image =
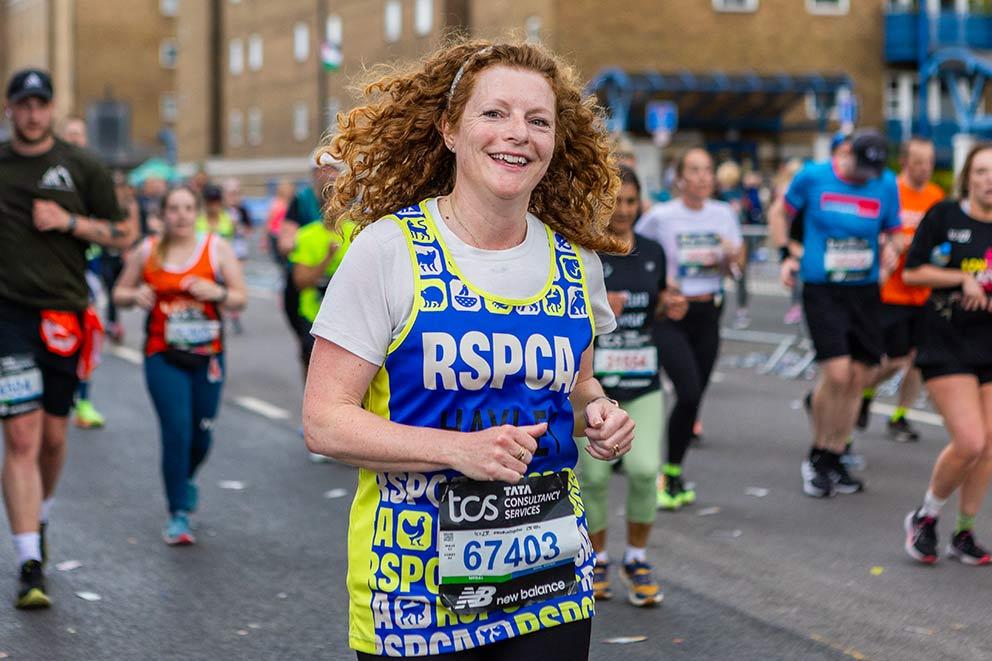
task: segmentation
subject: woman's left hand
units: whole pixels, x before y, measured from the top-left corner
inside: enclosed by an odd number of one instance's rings
[[[195,276],[189,276],[182,281],[181,286],[183,289],[197,300],[203,302],[212,302],[220,300],[224,294],[224,288],[216,282]]]
[[[634,438],[635,423],[624,410],[605,397],[600,397],[590,402],[585,409],[585,417],[586,423],[585,434],[589,442],[585,450],[593,457],[602,460],[616,459],[629,451]]]

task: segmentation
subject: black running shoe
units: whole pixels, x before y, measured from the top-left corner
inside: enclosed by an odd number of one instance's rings
[[[36,560],[30,560],[22,564],[20,578],[20,588],[15,606],[19,609],[38,609],[50,607],[52,603],[45,590],[45,582],[41,563]]]
[[[803,490],[806,495],[817,498],[826,498],[834,495],[834,484],[826,468],[826,464],[824,460],[824,455],[818,455],[816,458],[803,461],[801,467],[801,473],[803,480]]]
[[[992,556],[975,542],[972,531],[968,530],[964,530],[954,534],[947,548],[947,552],[948,556],[956,559],[967,565],[976,566],[983,566],[992,563]]]
[[[40,522],[39,527],[39,538],[41,558],[41,563],[43,567],[47,565],[48,553],[46,532],[47,530],[47,522]]]
[[[937,522],[937,517],[922,516],[917,509],[907,514],[904,523],[906,538],[904,549],[909,556],[922,563],[932,565],[938,561],[937,549],[937,534],[936,530]]]
[[[919,441],[921,435],[911,425],[905,417],[902,417],[897,420],[889,420],[887,424],[888,430],[888,435],[891,440],[902,443],[913,442]]]
[[[870,408],[873,398],[869,397],[863,397],[856,422],[856,428],[863,431],[868,427],[869,422]]]
[[[829,475],[836,492],[842,494],[852,494],[860,492],[864,490],[864,483],[850,475],[846,466],[839,455],[834,455],[829,455],[831,462],[829,469]]]

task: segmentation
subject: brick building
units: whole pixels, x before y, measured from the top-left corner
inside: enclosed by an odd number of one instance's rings
[[[480,36],[501,36],[512,31],[543,42],[575,63],[583,77],[590,80],[606,68],[645,73],[703,75],[844,77],[859,102],[859,124],[881,126],[886,63],[882,55],[884,23],[883,0],[690,0],[660,3],[655,0],[633,0],[609,6],[596,0],[284,0],[277,5],[263,0],[206,0],[183,3],[180,10],[178,83],[180,115],[178,126],[180,161],[205,162],[214,173],[298,172],[336,110],[346,110],[355,102],[347,86],[361,74],[365,65],[419,56],[434,46],[448,28],[460,28]],[[771,97],[781,119],[760,129],[735,127],[731,111],[722,125],[719,115],[699,130],[682,131],[681,138],[731,148],[736,144],[763,162],[791,155],[811,155],[814,132],[833,131],[837,125],[836,110],[831,108],[835,87],[817,96],[792,89]],[[749,108],[758,102],[741,91],[718,97],[723,109]],[[707,107],[707,100],[681,95],[680,115],[689,120],[690,105]],[[634,119],[626,129],[643,135],[643,119]]]
[[[56,92],[56,114],[61,119],[70,114],[88,118],[91,144],[112,162],[127,165],[163,150],[176,120],[175,86],[176,70],[176,16],[179,0],[0,0],[0,72],[5,82],[14,70],[30,66],[42,67],[51,71]]]

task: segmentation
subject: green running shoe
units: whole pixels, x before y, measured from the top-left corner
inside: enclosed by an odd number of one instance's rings
[[[97,411],[89,400],[78,400],[75,407],[75,426],[86,429],[93,428],[102,428],[105,424],[105,417]]]

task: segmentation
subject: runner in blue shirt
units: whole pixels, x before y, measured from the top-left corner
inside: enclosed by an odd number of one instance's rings
[[[880,319],[879,267],[882,260],[893,267],[901,248],[898,190],[894,176],[884,170],[888,152],[885,140],[875,132],[865,131],[852,136],[849,149],[838,149],[830,162],[809,164],[797,174],[784,199],[790,217],[803,212],[803,242],[790,242],[791,256],[783,261],[782,281],[791,288],[797,269],[803,282],[803,308],[820,367],[820,378],[809,402],[814,428],[813,446],[802,468],[805,494],[815,497],[827,497],[837,493],[855,493],[864,489],[863,482],[850,476],[840,458],[853,430],[862,388],[869,383],[884,350]]]

